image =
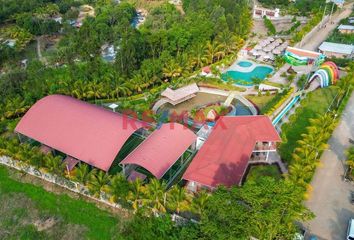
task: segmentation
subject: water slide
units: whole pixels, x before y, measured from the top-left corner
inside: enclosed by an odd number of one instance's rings
[[[286,106],[276,117],[277,118],[273,119],[272,123],[275,127],[283,117],[283,116],[287,114],[290,109],[300,100],[300,96],[302,92],[303,91],[301,91],[296,94],[296,95]]]

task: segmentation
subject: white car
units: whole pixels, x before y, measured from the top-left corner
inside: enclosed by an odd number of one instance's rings
[[[354,240],[354,219],[350,219],[349,221],[347,233],[347,238],[345,239],[350,240]]]

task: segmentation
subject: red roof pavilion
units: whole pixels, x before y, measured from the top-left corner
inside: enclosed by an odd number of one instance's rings
[[[130,118],[127,116],[112,112],[101,107],[81,101],[71,97],[60,95],[52,95],[43,98],[34,104],[17,125],[15,131],[48,146],[93,166],[106,171],[110,168],[119,151],[130,136],[137,130],[147,126],[146,123]]]
[[[161,179],[163,176],[182,155],[196,140],[197,136],[190,130],[184,126],[178,123],[166,123],[156,130],[141,144],[120,163],[124,165],[129,164],[134,164],[144,168],[154,175],[157,179]]]

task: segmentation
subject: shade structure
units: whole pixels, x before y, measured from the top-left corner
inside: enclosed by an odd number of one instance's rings
[[[178,89],[174,90],[170,88],[165,89],[161,94],[161,96],[166,97],[169,101],[170,104],[176,105],[184,101],[194,97],[195,95],[199,90],[199,88],[196,83],[194,83],[187,86],[182,87]]]
[[[251,54],[254,56],[259,56],[260,54],[260,52],[259,51],[255,51]]]
[[[275,39],[272,37],[268,37],[266,40],[269,42],[273,42]]]
[[[60,95],[52,95],[43,98],[34,104],[22,118],[16,127],[15,131],[70,156],[107,172],[118,153],[128,138],[137,130],[148,125],[145,123],[91,104],[76,99],[71,97]]]
[[[269,44],[269,42],[263,41],[262,40],[259,44],[259,46],[264,47]]]
[[[253,48],[256,50],[261,50],[262,48],[262,46],[258,45],[257,45]]]
[[[158,179],[161,179],[168,170],[196,140],[197,136],[190,130],[181,124],[175,123],[170,123],[164,124],[160,128],[156,130],[141,144],[120,163],[123,165],[132,164],[140,166],[146,169]]]
[[[248,164],[248,161],[257,142],[267,141],[268,142],[276,142],[280,141],[280,137],[267,116],[240,116],[236,117],[221,117],[217,122],[212,132],[184,174],[183,179],[194,182],[213,188],[222,185],[229,187],[236,184],[240,184],[243,176]]]
[[[281,51],[280,50],[276,48],[277,49],[275,49],[271,52],[276,55],[282,54],[281,53]]]

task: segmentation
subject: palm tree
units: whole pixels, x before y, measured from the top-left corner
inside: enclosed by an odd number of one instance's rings
[[[191,61],[192,65],[196,67],[197,68],[202,68],[207,60],[205,57],[206,48],[204,44],[198,44],[193,48],[192,52],[192,56],[193,56]]]
[[[347,158],[346,163],[347,164],[349,168],[349,171],[351,174],[354,169],[354,147],[352,147],[348,149],[346,153]]]
[[[202,215],[203,211],[204,210],[206,205],[208,201],[209,195],[206,191],[202,190],[203,191],[198,192],[196,196],[193,198],[192,203],[192,208],[200,215]]]
[[[43,158],[45,158],[44,163],[45,163],[45,167],[47,168],[49,172],[59,175],[63,175],[65,168],[66,167],[64,162],[63,162],[61,157],[60,156],[54,157],[50,155],[47,155]]]
[[[185,207],[189,205],[187,204],[188,196],[185,189],[186,188],[182,188],[177,185],[176,185],[172,187],[173,188],[169,191],[169,195],[168,202],[172,209],[176,211],[178,213],[180,212],[181,208],[187,208]]]
[[[110,179],[109,175],[101,170],[93,169],[90,175],[90,179],[87,185],[90,191],[95,197],[99,197],[102,190],[107,187],[108,182],[109,184]]]
[[[225,54],[229,54],[236,51],[240,49],[241,45],[243,42],[243,40],[239,37],[233,34],[232,32],[228,31],[223,31],[217,36],[216,40],[220,43],[221,48],[224,50]]]
[[[210,64],[214,63],[214,60],[219,59],[220,59],[220,57],[224,56],[224,52],[222,51],[221,50],[221,46],[215,41],[211,42],[208,42],[206,46],[205,55],[204,55],[207,60],[207,63]]]
[[[173,60],[172,60],[168,62],[163,69],[163,74],[165,78],[170,79],[180,77],[182,75],[183,71],[179,64],[177,63]]]
[[[129,184],[124,175],[120,174],[116,174],[111,180],[109,185],[107,185],[105,189],[106,189],[109,194],[111,194],[111,201],[117,203],[121,199],[125,199],[128,194],[129,190]]]
[[[78,167],[75,168],[75,173],[73,177],[74,180],[79,182],[85,185],[86,185],[90,177],[90,174],[89,165],[88,165],[84,163],[79,163]]]
[[[135,214],[138,210],[144,197],[144,194],[145,188],[142,183],[142,179],[138,178],[130,185],[130,190],[126,199],[132,201],[132,206],[134,210],[134,212]]]
[[[149,204],[149,205],[152,209],[153,212],[166,212],[165,203],[166,205],[166,194],[165,192],[166,186],[165,182],[160,183],[160,181],[156,179],[152,179],[150,183],[147,185],[146,194],[147,199],[144,200]]]

